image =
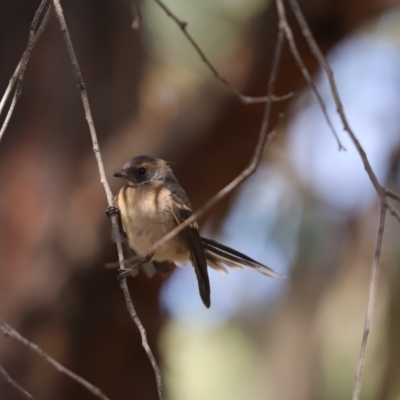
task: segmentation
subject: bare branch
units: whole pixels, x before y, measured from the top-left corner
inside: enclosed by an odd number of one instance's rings
[[[59,0],[53,0],[54,7],[69,54],[80,94],[82,99],[85,115],[89,128],[93,145],[93,149],[97,162],[100,175],[100,179],[105,191],[109,206],[113,204],[113,196],[106,177],[98,142],[85,85],[71,40],[64,16],[62,8]],[[135,308],[131,299],[126,280],[121,280],[120,285],[124,295],[128,311],[140,332],[142,340],[142,344],[145,350],[154,370],[158,393],[160,400],[164,400],[164,392],[162,382],[160,369],[148,344],[147,339],[146,332],[136,312]],[[117,239],[117,246],[120,268],[124,270],[124,259],[120,235],[115,215],[112,219],[112,223],[115,236]]]
[[[0,374],[3,378],[5,382],[13,387],[21,394],[26,398],[32,400],[35,398],[24,389],[8,374],[4,368],[0,365]]]
[[[67,368],[62,365],[57,361],[50,356],[43,350],[37,345],[31,342],[16,331],[2,320],[0,318],[0,330],[4,335],[13,339],[21,343],[28,348],[39,355],[50,364],[57,370],[63,374],[69,377],[84,387],[94,395],[102,400],[109,400],[109,398],[97,387],[87,381],[83,378],[71,371]]]
[[[380,258],[386,219],[386,206],[381,204],[378,229],[374,257],[372,266],[368,299],[368,304],[361,347],[358,364],[355,376],[355,383],[353,393],[352,400],[358,400],[360,395],[362,376],[365,363],[366,351],[369,334],[370,333],[373,315],[380,268]]]
[[[8,125],[15,108],[18,99],[21,93],[23,80],[26,68],[32,51],[39,38],[40,38],[46,27],[51,15],[51,7],[49,7],[37,31],[36,32],[36,27],[41,16],[49,0],[42,0],[36,12],[30,27],[30,32],[27,47],[12,77],[0,103],[0,116],[2,113],[6,102],[13,89],[16,82],[18,83],[8,112],[0,132],[0,142]]]
[[[276,2],[279,18],[279,29],[283,31],[289,44],[290,49],[293,56],[305,79],[315,95],[316,96],[328,125],[330,128],[337,142],[339,150],[346,150],[342,144],[330,118],[328,113],[324,102],[319,92],[316,87],[314,82],[298,50],[294,40],[293,33],[287,21],[285,9],[282,0],[276,0]]]
[[[164,11],[178,26],[181,30],[184,35],[198,54],[203,62],[205,63],[212,73],[216,79],[222,82],[226,86],[233,91],[233,92],[239,99],[242,103],[246,104],[263,103],[269,101],[284,101],[289,99],[294,96],[294,92],[281,96],[276,96],[272,94],[270,96],[258,97],[247,96],[243,94],[233,85],[225,78],[222,76],[207,57],[199,45],[196,41],[187,30],[188,23],[182,20],[178,17],[160,0],[154,0]]]

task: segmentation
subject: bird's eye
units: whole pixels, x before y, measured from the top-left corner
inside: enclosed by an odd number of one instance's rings
[[[140,175],[145,175],[147,171],[146,172],[146,168],[143,168],[143,167],[139,169],[138,172]]]

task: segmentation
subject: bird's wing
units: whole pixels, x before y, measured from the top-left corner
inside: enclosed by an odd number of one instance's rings
[[[197,276],[200,294],[204,304],[208,309],[210,306],[210,286],[208,274],[206,257],[199,232],[197,223],[195,221],[182,230],[190,248],[192,262]],[[182,198],[178,193],[171,191],[173,207],[172,207],[174,216],[177,223],[180,224],[190,217],[192,214],[190,207],[186,203],[185,198]]]

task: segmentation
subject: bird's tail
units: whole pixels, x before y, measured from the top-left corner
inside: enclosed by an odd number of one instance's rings
[[[223,264],[235,269],[242,269],[244,266],[252,268],[267,276],[279,279],[284,279],[285,276],[277,274],[270,268],[233,249],[232,249],[213,240],[201,238],[206,255],[208,265],[222,273],[227,273],[227,271]]]

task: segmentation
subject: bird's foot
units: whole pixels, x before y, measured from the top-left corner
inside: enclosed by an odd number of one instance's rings
[[[129,264],[134,266],[128,268],[123,268],[125,269],[119,268],[118,270],[118,274],[117,278],[119,282],[120,281],[130,275],[131,273],[142,265],[147,263],[151,261],[153,254],[150,254],[144,257],[137,256],[137,257],[134,261],[130,261]]]
[[[113,205],[106,208],[105,215],[108,217],[120,215],[120,211],[119,208]]]
[[[120,281],[124,279],[129,276],[136,267],[132,268],[128,268],[124,269],[119,268],[117,277],[118,281]]]

